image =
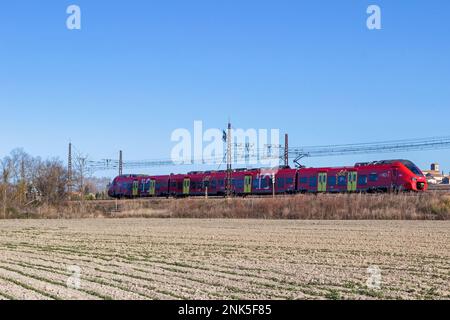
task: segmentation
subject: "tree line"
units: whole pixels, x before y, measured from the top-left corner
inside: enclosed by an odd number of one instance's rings
[[[1,175],[0,192],[0,196],[1,210],[4,217],[11,211],[23,209],[30,206],[38,206],[42,204],[51,205],[58,205],[68,200],[83,200],[87,198],[106,197],[106,190],[108,179],[104,178],[94,178],[87,164],[87,156],[79,154],[74,156],[70,187],[69,189],[69,182],[68,169],[64,163],[58,158],[52,158],[44,159],[32,156],[21,149],[15,149],[6,156],[0,159],[0,171]]]

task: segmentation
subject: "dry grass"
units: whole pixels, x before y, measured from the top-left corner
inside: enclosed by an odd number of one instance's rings
[[[323,194],[321,195],[301,195],[285,197],[271,198],[225,199],[213,202],[202,199],[190,199],[183,202],[170,203],[169,211],[172,217],[195,218],[251,218],[274,219],[333,219],[344,220],[375,219],[418,220],[422,219],[443,220],[450,218],[450,198],[433,194],[423,195],[408,195],[380,194],[376,195],[362,194]]]
[[[449,285],[450,277],[450,221],[316,221],[205,219],[114,219],[40,220],[0,220],[0,298],[7,299],[268,299],[450,299]],[[66,267],[73,265],[80,267],[80,289],[66,287],[67,278],[72,275]],[[377,266],[381,272],[380,289],[367,288],[369,275],[368,266]]]
[[[67,203],[58,207],[50,206],[44,206],[33,208],[27,212],[10,212],[6,218],[94,218],[98,217],[117,218],[142,217],[149,218],[217,218],[288,219],[379,220],[389,219],[398,220],[450,220],[450,195],[431,192],[423,194],[335,194],[303,195],[255,198],[256,197],[227,199],[221,198],[207,199],[201,198],[173,199],[147,199],[112,201],[101,201],[73,202]]]

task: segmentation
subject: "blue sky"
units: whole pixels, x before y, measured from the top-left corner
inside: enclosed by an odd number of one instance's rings
[[[128,159],[168,158],[174,143],[170,141],[171,132],[178,128],[193,129],[193,120],[202,120],[206,128],[223,128],[229,116],[237,128],[277,128],[290,134],[291,146],[322,145],[390,140],[448,135],[448,121],[450,114],[450,3],[446,0],[418,1],[325,1],[273,0],[109,1],[28,1],[18,0],[2,3],[0,10],[0,108],[2,121],[0,127],[0,158],[18,146],[35,155],[65,159],[69,140],[93,159],[114,157],[121,148]],[[356,161],[404,157],[426,168],[432,160],[440,162],[446,171],[450,171],[449,150],[381,155],[368,155],[306,159],[305,164],[309,166],[352,164]],[[72,4],[80,5],[82,13],[82,29],[71,31],[66,28],[66,8]],[[366,9],[371,4],[380,5],[382,12],[382,30],[368,30]],[[142,172],[163,172],[174,168],[153,168]]]

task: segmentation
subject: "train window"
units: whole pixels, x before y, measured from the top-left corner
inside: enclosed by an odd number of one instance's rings
[[[329,176],[328,179],[328,185],[336,185],[336,176]]]
[[[244,180],[236,180],[236,188],[243,188],[244,186]]]
[[[277,178],[277,184],[278,188],[284,188],[284,182],[285,182],[284,178]]]
[[[180,180],[178,183],[178,189],[182,189],[183,185],[183,184]]]
[[[366,185],[367,183],[367,175],[361,175],[359,176],[358,177],[358,184],[361,185]]]
[[[286,184],[289,185],[293,184],[293,178],[286,178]]]
[[[377,173],[373,173],[369,175],[369,180],[373,182],[378,181],[378,175]]]
[[[253,179],[252,184],[252,188],[255,189],[259,189],[259,180],[257,179]]]
[[[216,188],[216,180],[211,180],[211,188]]]
[[[423,174],[419,168],[413,163],[411,161],[405,160],[400,160],[401,163],[407,167],[410,171],[416,175],[421,176],[423,176]]]
[[[308,178],[306,177],[300,177],[300,183],[303,184],[307,184],[308,182]]]
[[[219,184],[222,188],[224,185],[224,180],[222,179],[220,181],[219,179]]]
[[[346,186],[347,184],[347,177],[345,176],[338,176],[338,185],[341,186]]]
[[[268,178],[266,177],[261,177],[261,188],[263,188],[263,189],[268,187]]]
[[[309,180],[309,186],[312,187],[316,187],[317,185],[317,177],[310,177]]]

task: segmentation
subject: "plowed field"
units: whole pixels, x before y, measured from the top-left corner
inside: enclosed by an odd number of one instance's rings
[[[156,219],[85,219],[81,220],[0,220],[0,299],[400,299],[450,299],[450,221],[312,221]]]

